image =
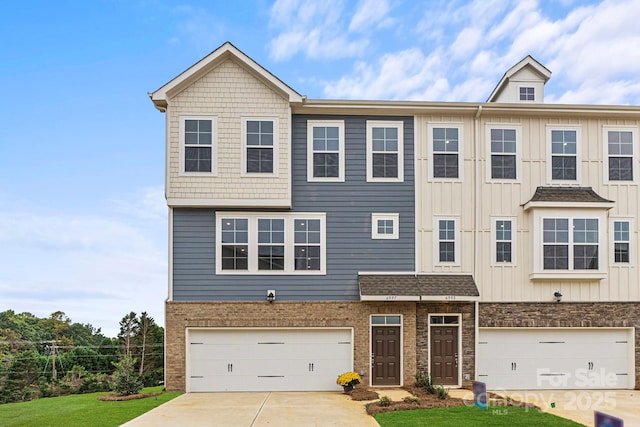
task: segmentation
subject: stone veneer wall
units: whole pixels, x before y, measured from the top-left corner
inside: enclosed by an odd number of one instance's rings
[[[597,327],[635,327],[635,388],[640,390],[640,303],[611,302],[593,303],[480,303],[479,327],[580,327],[584,328]]]
[[[413,384],[416,368],[416,312],[415,303],[396,302],[392,303],[376,302],[369,303],[357,302],[276,302],[271,304],[266,302],[167,302],[165,307],[166,311],[165,364],[165,386],[168,391],[185,391],[185,330],[189,327],[229,327],[233,328],[256,327],[272,327],[276,328],[297,327],[352,327],[354,331],[354,370],[358,372],[365,371],[366,375],[363,379],[365,384],[369,384],[370,362],[370,314],[399,314],[403,316],[403,376],[405,384]]]
[[[423,303],[417,304],[416,317],[416,367],[417,371],[431,371],[428,364],[429,334],[429,314],[462,314],[461,319],[462,348],[458,350],[461,356],[462,376],[464,382],[464,376],[469,375],[470,380],[474,380],[475,368],[475,303],[464,303],[442,302],[440,303]]]

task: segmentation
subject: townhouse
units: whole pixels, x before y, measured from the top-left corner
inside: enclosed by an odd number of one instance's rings
[[[509,69],[485,103],[310,100],[295,91],[228,42],[150,95],[155,107],[166,115],[166,196],[169,209],[169,286],[166,304],[166,389],[187,391],[338,390],[335,380],[340,373],[355,369],[369,386],[397,386],[412,383],[416,372],[429,371],[437,384],[456,387],[470,380],[485,381],[490,388],[637,388],[640,369],[640,290],[637,247],[639,107],[544,104],[544,86],[552,73],[530,56]]]

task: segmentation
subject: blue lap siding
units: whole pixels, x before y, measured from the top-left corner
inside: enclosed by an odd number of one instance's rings
[[[357,279],[357,271],[414,271],[415,267],[414,137],[414,117],[346,116],[325,116],[293,115],[293,161],[292,210],[282,212],[326,212],[326,275],[216,275],[215,261],[216,249],[215,239],[216,215],[223,210],[196,208],[187,209],[173,208],[173,301],[265,301],[266,289],[276,289],[278,301],[351,301],[359,299]],[[345,182],[307,182],[307,120],[345,120]],[[366,182],[366,120],[391,120],[404,122],[404,182]],[[399,240],[372,240],[371,235],[371,213],[399,213]]]

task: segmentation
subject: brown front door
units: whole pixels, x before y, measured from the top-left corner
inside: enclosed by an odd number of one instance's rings
[[[400,385],[400,327],[378,327],[374,326],[372,329],[372,363],[373,367],[372,380],[372,385]]]
[[[430,347],[431,355],[431,371],[433,384],[454,385],[458,384],[458,326],[434,326],[430,328],[431,336],[431,343]]]

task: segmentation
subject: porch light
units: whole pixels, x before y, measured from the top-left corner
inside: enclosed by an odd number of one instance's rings
[[[275,293],[277,291],[273,290],[267,290],[267,294],[266,298],[269,303],[273,303],[274,302],[276,298]]]
[[[554,294],[554,296],[556,300],[557,303],[561,302],[562,298],[563,295],[559,292],[561,291],[556,291]]]

